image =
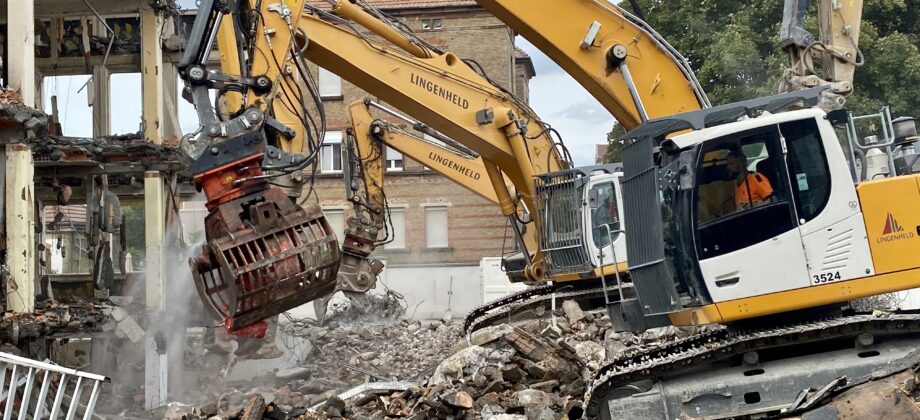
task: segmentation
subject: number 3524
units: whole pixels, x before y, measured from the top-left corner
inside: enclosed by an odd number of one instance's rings
[[[813,280],[814,284],[822,284],[842,279],[839,272],[832,272],[830,273],[822,273],[813,275]]]

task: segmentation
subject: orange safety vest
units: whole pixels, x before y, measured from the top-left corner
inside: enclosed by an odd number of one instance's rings
[[[738,208],[748,208],[751,202],[758,203],[767,199],[773,194],[773,190],[768,179],[759,173],[751,172],[747,174],[745,180],[735,186],[735,203]]]

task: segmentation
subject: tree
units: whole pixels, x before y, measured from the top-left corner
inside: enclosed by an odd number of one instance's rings
[[[137,269],[141,267],[144,260],[146,247],[145,242],[145,219],[144,208],[141,206],[126,205],[122,207],[122,211],[125,218],[125,225],[121,228],[126,229],[126,235],[127,243],[126,250],[131,253],[134,267],[132,269]]]
[[[713,104],[717,105],[777,93],[782,72],[789,60],[778,44],[779,28],[782,20],[783,0],[754,0],[742,2],[723,0],[636,0],[650,25],[686,57]],[[856,70],[854,94],[848,99],[847,108],[858,115],[877,112],[885,105],[889,105],[893,116],[920,114],[920,0],[865,0],[861,29],[860,46],[867,63]],[[818,36],[817,22],[814,11],[807,16],[806,29]],[[612,145],[609,150],[619,149]]]
[[[608,135],[608,147],[606,152],[602,159],[603,162],[611,163],[614,162],[622,162],[623,152],[624,154],[625,144],[618,139],[626,133],[625,127],[616,122],[615,122],[611,131]]]

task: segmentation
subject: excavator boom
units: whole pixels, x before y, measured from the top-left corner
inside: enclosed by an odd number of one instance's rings
[[[477,0],[477,2],[547,55],[583,86],[627,129],[633,129],[645,120],[709,107],[709,102],[687,61],[647,24],[611,2],[603,0],[562,1],[557,0]]]

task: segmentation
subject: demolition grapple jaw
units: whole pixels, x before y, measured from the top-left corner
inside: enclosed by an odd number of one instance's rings
[[[305,209],[296,204],[279,188],[270,186],[264,179],[260,180],[262,152],[242,153],[239,148],[253,149],[252,141],[238,138],[219,144],[199,159],[194,167],[201,169],[192,176],[197,185],[203,189],[207,198],[206,241],[201,255],[189,261],[198,293],[214,317],[222,322],[231,334],[259,337],[265,333],[261,321],[331,293],[335,288],[341,253],[334,233],[319,207],[315,205]],[[200,162],[212,155],[209,162]],[[220,154],[228,156],[221,161]]]

